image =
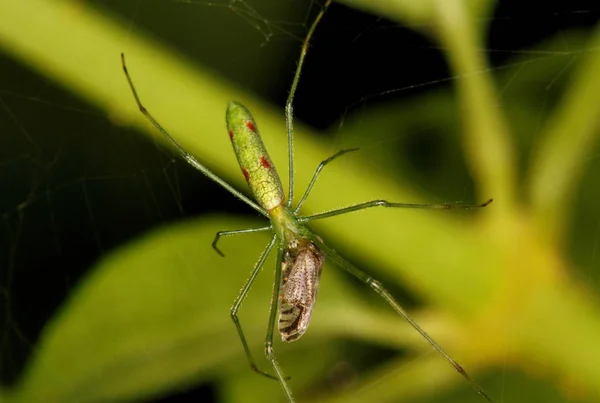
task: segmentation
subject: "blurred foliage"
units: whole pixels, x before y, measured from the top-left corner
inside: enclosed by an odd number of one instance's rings
[[[443,193],[454,184],[462,192],[469,188],[468,175],[474,177],[473,191],[479,201],[493,196],[496,202],[483,211],[466,213],[375,210],[315,223],[318,233],[393,288],[405,287],[427,304],[414,314],[419,323],[480,381],[496,401],[527,402],[599,401],[600,397],[600,316],[596,284],[583,276],[597,266],[595,255],[589,253],[597,244],[598,162],[593,158],[600,100],[600,32],[572,33],[547,41],[540,50],[566,47],[585,50],[564,72],[564,63],[527,63],[522,60],[493,77],[483,56],[484,18],[492,11],[492,1],[353,1],[351,5],[392,17],[430,37],[442,47],[455,77],[452,87],[421,94],[408,102],[382,104],[347,119],[337,137],[337,145],[362,146],[363,152],[335,162],[321,178],[305,209],[307,214],[373,198],[417,202],[426,198],[420,193]],[[256,376],[247,367],[241,346],[227,312],[249,270],[250,257],[258,255],[267,238],[260,234],[223,240],[224,260],[209,247],[215,231],[263,225],[248,217],[202,216],[193,220],[164,226],[104,254],[45,327],[20,379],[0,393],[0,400],[12,402],[66,402],[132,400],[164,395],[207,381],[217,382],[220,401],[278,402],[283,398],[276,382]],[[76,1],[11,0],[0,3],[0,44],[5,52],[100,108],[117,124],[134,126],[149,136],[160,137],[137,111],[119,67],[118,55],[123,49],[143,101],[190,152],[240,188],[244,185],[223,129],[223,109],[229,99],[241,100],[254,114],[272,157],[284,168],[286,142],[282,108],[270,106],[128,28],[127,22]],[[404,401],[476,402],[481,400],[447,364],[381,302],[327,265],[311,329],[297,344],[275,346],[299,401],[323,402]],[[242,309],[241,320],[256,357],[260,355],[273,273],[265,270]],[[298,188],[307,183],[319,161],[330,155],[331,148],[308,129],[299,125],[295,142]],[[420,138],[443,142],[444,153],[435,163],[456,168],[457,173],[419,172],[412,159]],[[81,158],[109,165],[119,158],[110,132],[105,140],[81,153]],[[368,343],[382,347],[385,359],[357,369],[352,361]],[[124,184],[121,194],[101,194],[98,199],[109,205],[129,192]],[[552,93],[543,89],[552,81]],[[390,351],[402,351],[389,360]]]

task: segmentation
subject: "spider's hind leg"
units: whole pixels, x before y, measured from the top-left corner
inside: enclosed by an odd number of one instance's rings
[[[493,401],[476,381],[465,371],[463,367],[459,364],[445,352],[440,345],[431,338],[401,306],[389,292],[385,289],[381,283],[340,256],[331,248],[326,245],[316,236],[312,234],[311,239],[325,254],[329,258],[336,264],[368,286],[390,305],[392,309],[409,323],[432,347],[450,363],[456,371],[462,375],[477,393],[489,402],[493,403]]]

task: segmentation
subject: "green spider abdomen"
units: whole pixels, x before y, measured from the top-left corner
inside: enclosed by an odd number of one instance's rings
[[[255,122],[249,111],[242,105],[236,102],[229,102],[226,117],[228,131],[236,155],[243,174],[257,202],[264,208],[269,211],[284,203],[284,194],[280,179],[262,141]]]

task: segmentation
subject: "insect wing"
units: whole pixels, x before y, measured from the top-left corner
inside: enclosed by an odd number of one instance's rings
[[[323,265],[325,258],[323,253],[309,240],[304,247],[286,249],[283,264],[283,275],[280,288],[280,313],[278,327],[283,341],[289,342],[299,339],[305,332],[310,322],[312,312],[315,302]]]

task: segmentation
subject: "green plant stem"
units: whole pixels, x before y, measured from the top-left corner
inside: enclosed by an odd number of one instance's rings
[[[576,191],[585,167],[589,165],[590,151],[594,149],[597,140],[600,135],[600,81],[598,77],[600,66],[600,29],[600,25],[585,48],[593,50],[578,56],[579,64],[567,92],[563,97],[561,103],[546,124],[540,136],[541,144],[536,150],[529,175],[529,194],[532,211],[541,234],[557,245],[563,244],[571,212]]]

